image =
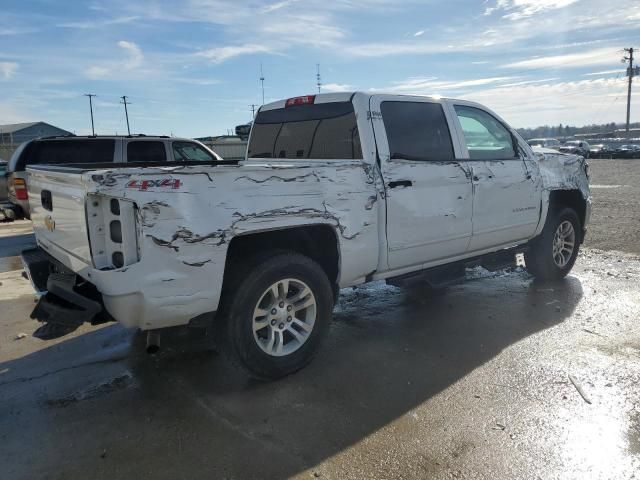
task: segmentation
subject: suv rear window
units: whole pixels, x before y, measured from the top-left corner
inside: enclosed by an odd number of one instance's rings
[[[46,140],[36,141],[28,144],[24,152],[20,157],[15,168],[16,171],[23,171],[26,165],[53,164],[72,164],[95,163],[104,163],[113,162],[114,158],[115,140],[111,139],[97,139],[75,140]]]
[[[127,145],[127,163],[136,162],[166,162],[166,151],[164,142],[158,141],[130,141]]]
[[[253,124],[248,151],[248,158],[316,159],[362,159],[362,153],[354,109],[351,102],[334,102],[325,104],[295,105],[284,108],[259,112]]]

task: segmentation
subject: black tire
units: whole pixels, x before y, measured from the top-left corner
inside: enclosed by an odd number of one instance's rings
[[[237,364],[255,378],[273,380],[293,373],[308,364],[314,357],[327,334],[332,317],[333,301],[333,294],[330,283],[324,271],[315,261],[298,253],[278,251],[269,256],[264,255],[258,258],[245,262],[235,270],[237,276],[231,280],[232,288],[227,290],[224,308],[222,349]],[[283,279],[294,279],[305,283],[315,298],[315,321],[306,341],[293,352],[282,356],[274,356],[267,353],[259,346],[253,330],[254,310],[266,291],[272,285]],[[292,334],[281,331],[279,342],[293,341]]]
[[[571,270],[578,255],[582,232],[581,223],[577,214],[572,208],[560,206],[558,207],[550,206],[550,208],[545,225],[541,234],[531,243],[530,248],[525,254],[525,261],[527,270],[538,279],[545,281],[557,280],[565,277]],[[568,261],[565,265],[559,266],[554,259],[553,251],[554,239],[556,232],[560,225],[567,221],[570,222],[575,233],[574,240],[574,246]]]

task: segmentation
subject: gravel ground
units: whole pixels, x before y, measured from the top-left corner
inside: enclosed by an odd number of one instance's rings
[[[620,160],[609,160],[589,159],[593,203],[593,209],[591,222],[585,244],[590,247],[608,250],[618,250],[640,254],[640,159]]]

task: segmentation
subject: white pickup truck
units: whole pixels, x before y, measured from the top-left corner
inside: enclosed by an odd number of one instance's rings
[[[552,151],[537,155],[513,129],[487,108],[469,101],[424,97],[342,92],[292,98],[261,106],[252,128],[246,157],[243,161],[171,164],[36,166],[29,168],[29,195],[38,250],[24,252],[23,258],[33,284],[43,293],[31,317],[44,322],[38,333],[43,338],[64,334],[84,322],[118,321],[126,326],[149,330],[152,340],[161,328],[210,321],[220,328],[221,344],[255,376],[273,379],[290,373],[309,362],[327,332],[339,289],[383,279],[395,284],[416,277],[437,286],[462,278],[466,265],[513,265],[515,253],[524,253],[527,270],[540,279],[560,279],[572,269],[590,217],[591,203],[585,159]]]

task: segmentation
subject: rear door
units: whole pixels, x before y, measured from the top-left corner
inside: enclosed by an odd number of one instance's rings
[[[388,95],[374,95],[370,100],[371,115],[386,190],[388,259],[390,270],[426,264],[465,254],[472,232],[472,185],[467,162],[456,159],[462,154],[459,145],[451,137],[453,118],[438,100],[426,98]]]
[[[459,129],[466,157],[472,170],[473,192],[473,234],[469,247],[470,253],[494,247],[519,243],[530,238],[535,232],[540,218],[541,202],[541,191],[540,178],[531,174],[530,160],[518,145],[516,138],[502,121],[491,113],[474,104],[465,102],[453,101],[452,105],[457,117]]]

